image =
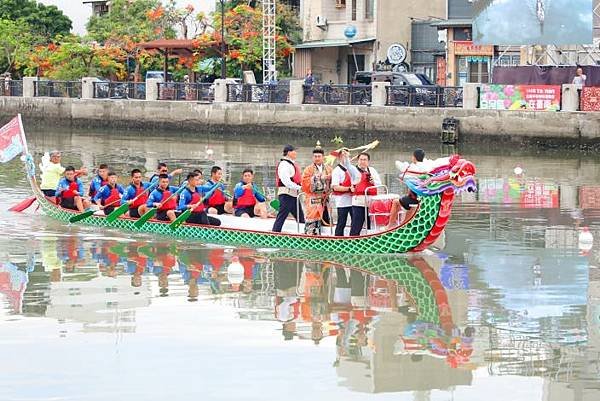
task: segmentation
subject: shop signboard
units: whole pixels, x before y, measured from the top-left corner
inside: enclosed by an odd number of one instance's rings
[[[561,91],[561,85],[510,85],[486,84],[481,86],[480,91],[480,109],[508,110],[523,110],[546,111],[556,111],[560,110]]]
[[[494,56],[494,45],[479,45],[475,44],[471,41],[454,41],[454,54],[458,56]]]

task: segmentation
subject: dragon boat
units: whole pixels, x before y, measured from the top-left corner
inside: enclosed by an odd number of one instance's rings
[[[221,226],[206,226],[187,223],[174,230],[170,228],[168,223],[155,220],[150,220],[140,228],[134,227],[135,219],[123,217],[109,223],[104,215],[95,214],[77,224],[134,232],[158,234],[180,239],[199,240],[212,243],[283,249],[319,251],[346,254],[391,254],[422,251],[434,243],[442,233],[449,219],[454,198],[457,192],[466,190],[474,191],[476,187],[474,178],[475,168],[472,163],[457,156],[446,158],[447,162],[428,173],[405,179],[408,186],[418,197],[419,203],[413,217],[408,221],[392,229],[377,232],[371,231],[364,235],[349,237],[335,237],[331,235],[310,236],[301,233],[295,222],[288,221],[282,233],[271,232],[273,219],[247,219],[230,216],[219,216],[222,222]],[[34,162],[31,156],[27,154],[26,159],[29,180],[34,194],[43,212],[50,217],[66,223],[79,212],[62,208],[50,201],[44,196],[36,183]]]

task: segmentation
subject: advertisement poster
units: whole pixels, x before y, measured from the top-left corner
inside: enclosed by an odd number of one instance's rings
[[[523,110],[546,111],[560,111],[561,87],[557,85],[492,85],[482,85],[480,91],[480,109],[507,110]]]

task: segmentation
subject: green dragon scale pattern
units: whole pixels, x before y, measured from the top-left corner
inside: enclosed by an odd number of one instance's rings
[[[270,259],[297,260],[307,260],[317,262],[326,262],[364,271],[389,280],[394,280],[410,294],[416,304],[418,316],[418,320],[436,324],[440,324],[439,307],[433,290],[430,284],[419,269],[411,263],[409,259],[405,257],[377,255],[367,257],[359,255],[324,255],[313,253],[305,253],[277,252],[269,255]]]
[[[420,205],[416,215],[410,222],[393,230],[380,234],[355,238],[314,237],[246,231],[194,225],[184,225],[176,230],[171,230],[167,224],[150,220],[140,230],[133,225],[136,220],[121,218],[109,224],[103,216],[93,216],[81,221],[79,224],[138,232],[151,233],[186,239],[194,239],[213,243],[237,245],[241,244],[246,246],[319,251],[354,255],[404,253],[410,251],[424,240],[433,227],[439,212],[441,200],[441,195],[424,196],[420,200]],[[48,216],[67,223],[74,213],[60,208],[46,200],[39,191],[35,191],[42,209]]]

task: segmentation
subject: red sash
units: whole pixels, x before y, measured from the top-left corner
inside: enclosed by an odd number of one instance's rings
[[[301,181],[302,173],[298,164],[287,159],[281,159],[277,166],[275,173],[276,181],[276,187],[282,187],[284,186],[282,182],[281,182],[277,171],[280,163],[285,162],[292,164],[294,167],[295,172],[293,177],[290,177],[293,182],[299,185],[301,184]]]
[[[343,182],[337,185],[345,187],[350,187],[351,185],[351,177],[349,173],[346,168],[340,165],[338,167],[344,171],[345,177]],[[350,192],[334,191],[333,192],[334,195],[339,195],[350,194]]]

